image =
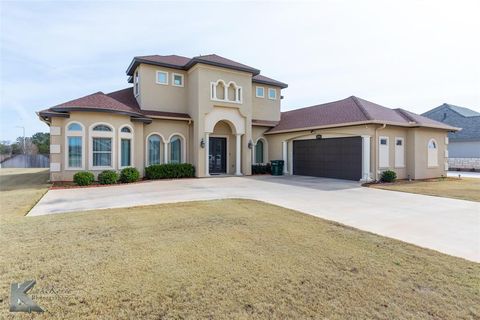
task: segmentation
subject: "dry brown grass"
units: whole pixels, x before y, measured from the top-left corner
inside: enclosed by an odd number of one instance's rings
[[[452,198],[474,201],[480,201],[480,179],[476,178],[444,178],[446,179],[439,178],[437,179],[432,179],[421,181],[410,181],[400,180],[394,183],[376,184],[369,185],[371,187],[389,190],[428,195]]]
[[[472,319],[480,317],[480,265],[387,238],[364,232],[287,209],[250,200],[220,200],[106,210],[35,217],[24,217],[20,214],[2,223],[0,237],[0,318],[13,318],[8,311],[9,285],[13,282],[36,279],[38,283],[31,292],[35,300],[48,311],[35,319],[197,319],[202,318],[225,319],[301,319],[310,318],[349,319]],[[15,318],[31,318],[26,313]]]

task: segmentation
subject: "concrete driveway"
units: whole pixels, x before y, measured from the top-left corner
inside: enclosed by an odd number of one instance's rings
[[[362,187],[356,182],[312,177],[290,176],[257,176],[255,177],[226,177],[164,181],[156,181],[110,187],[50,190],[29,213],[29,216],[107,208],[115,208],[188,201],[230,198],[243,198],[259,200],[304,212],[312,215],[342,223],[354,227],[474,261],[480,262],[480,203],[459,200],[389,191]]]

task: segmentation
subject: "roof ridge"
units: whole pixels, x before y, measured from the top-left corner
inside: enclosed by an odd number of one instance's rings
[[[367,119],[368,120],[374,120],[364,107],[361,102],[361,101],[358,100],[358,98],[352,95],[352,96],[348,97],[351,98],[357,106]]]
[[[410,122],[413,122],[418,123],[407,113],[409,112],[401,108],[395,108],[397,109],[392,109],[405,119]]]

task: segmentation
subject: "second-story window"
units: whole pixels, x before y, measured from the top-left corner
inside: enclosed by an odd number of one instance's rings
[[[256,97],[259,98],[264,98],[265,94],[264,91],[265,91],[264,87],[258,87],[257,85],[256,90]]]
[[[168,85],[168,72],[161,71],[157,71],[156,74],[156,82],[157,84]]]
[[[270,88],[268,90],[268,98],[272,100],[276,100],[276,89]]]
[[[135,72],[134,81],[134,93],[136,97],[139,93],[139,76],[138,71]]]
[[[243,100],[242,95],[242,87],[238,86],[235,82],[231,81],[227,83],[220,79],[215,82],[211,82],[211,99],[217,101],[222,101],[234,103],[239,103],[241,104]]]
[[[184,76],[182,74],[178,74],[174,73],[172,77],[172,85],[174,86],[183,87],[184,85]]]

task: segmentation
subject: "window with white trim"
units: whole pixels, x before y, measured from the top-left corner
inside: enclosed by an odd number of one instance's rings
[[[160,164],[161,152],[161,141],[162,141],[160,136],[156,134],[153,134],[148,137],[147,150],[148,154],[147,157],[148,161],[148,165]]]
[[[94,126],[91,132],[91,165],[93,169],[104,169],[113,168],[113,143],[114,135],[112,127],[105,124],[99,124]]]
[[[175,73],[173,73],[172,78],[172,84],[173,86],[182,87],[184,86],[184,75]]]
[[[264,163],[264,143],[262,140],[258,140],[255,146],[255,163],[260,164]]]
[[[430,139],[427,146],[427,163],[428,167],[438,167],[438,147],[437,143],[435,139]]]
[[[379,167],[382,168],[388,168],[389,166],[389,138],[385,136],[380,136],[379,139]]]
[[[181,163],[182,161],[182,137],[178,135],[174,135],[170,140],[170,146],[169,163]]]
[[[119,159],[119,168],[123,168],[133,166],[133,133],[131,128],[127,126],[121,128],[119,135],[120,140],[119,143],[119,148],[120,152]]]
[[[136,97],[139,93],[139,75],[138,71],[136,71],[134,77],[134,94]]]
[[[265,89],[266,88],[262,87],[257,86],[256,89],[256,97],[259,98],[264,98],[265,96]]]
[[[277,96],[277,92],[276,89],[273,88],[269,88],[268,91],[268,99],[272,100],[276,100]]]
[[[82,125],[78,123],[71,123],[67,126],[66,133],[66,147],[67,151],[66,156],[66,169],[83,169],[84,166],[83,161],[83,145],[84,129]]]
[[[395,167],[400,168],[401,168],[405,167],[405,153],[404,138],[400,137],[396,137],[395,140]]]
[[[162,71],[156,71],[156,82],[157,84],[168,85],[168,72]]]
[[[241,105],[243,99],[242,94],[243,94],[242,87],[238,86],[234,81],[230,81],[227,85],[223,80],[220,79],[215,82],[211,82],[211,100],[218,101],[223,101],[233,103],[240,103]]]

